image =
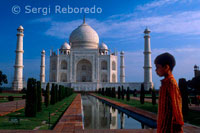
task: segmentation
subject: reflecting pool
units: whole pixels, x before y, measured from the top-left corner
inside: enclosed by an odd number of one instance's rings
[[[119,110],[107,105],[98,99],[92,96],[88,95],[83,95],[81,96],[82,98],[83,114],[84,116],[83,120],[84,124],[84,129],[142,129],[151,128],[146,125],[128,116],[124,113],[120,111]]]

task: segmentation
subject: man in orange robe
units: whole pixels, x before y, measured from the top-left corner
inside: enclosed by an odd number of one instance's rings
[[[182,112],[182,100],[180,90],[174,77],[173,76],[172,71],[175,65],[175,60],[173,56],[167,52],[156,57],[155,61],[154,62],[156,66],[156,73],[161,77],[165,76],[163,80],[161,80],[161,85],[159,93],[158,115],[157,124],[157,133],[183,133],[183,131],[182,127],[184,124]]]

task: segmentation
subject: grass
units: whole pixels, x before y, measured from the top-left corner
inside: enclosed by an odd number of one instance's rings
[[[184,121],[191,124],[198,126],[200,126],[200,112],[192,110],[190,110],[187,115],[184,115]]]
[[[0,96],[22,96],[26,94],[18,93],[0,93]]]
[[[7,99],[9,98],[0,98],[0,103],[9,102],[11,102]],[[14,101],[18,100],[22,100],[22,98],[14,98]]]
[[[76,94],[72,94],[72,95],[66,98],[59,102],[58,102],[54,105],[50,105],[46,108],[44,104],[42,106],[42,112],[38,112],[36,117],[25,117],[24,110],[24,109],[18,111],[7,115],[2,117],[0,117],[0,129],[17,129],[32,130],[36,128],[37,127],[41,130],[45,130],[49,129],[49,111],[51,115],[50,120],[50,129],[52,129],[55,125],[64,112],[75,98]],[[20,120],[20,124],[14,124],[9,121],[9,118],[19,118]]]
[[[158,107],[157,103],[156,105],[152,105],[152,103],[145,102],[144,104],[141,104],[140,101],[136,100],[130,99],[130,101],[126,101],[126,99],[122,100],[122,99],[107,97],[109,96],[105,96],[98,94],[96,94],[96,95],[110,99],[116,101],[126,104],[130,105],[131,106],[139,108],[145,110],[155,113],[157,113]]]
[[[15,96],[13,97],[18,96],[22,97],[22,96],[26,94],[18,93],[0,93],[0,96],[8,96],[6,97],[11,96]],[[7,98],[3,97],[5,98],[0,98],[0,103],[6,102],[10,102],[8,100],[8,98]],[[14,100],[21,100],[23,98],[14,98]]]
[[[131,106],[135,107],[148,111],[152,112],[157,114],[158,106],[158,104],[154,105],[152,105],[152,103],[145,102],[144,104],[141,104],[140,101],[131,99],[130,101],[126,101],[126,99],[122,100],[122,99],[107,97],[109,96],[103,96],[99,94],[96,94],[96,95],[110,99],[116,101],[126,104],[130,105]],[[191,110],[190,109],[187,115],[184,115],[184,121],[191,124],[198,126],[200,126],[200,112]]]

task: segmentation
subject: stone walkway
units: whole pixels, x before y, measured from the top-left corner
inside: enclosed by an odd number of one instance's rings
[[[81,96],[79,93],[74,100],[66,111],[61,118],[53,130],[53,131],[58,132],[75,132],[75,130],[77,131],[81,131],[83,130],[82,113]]]
[[[17,111],[24,108],[25,106],[25,100],[18,100],[9,102],[1,103],[0,104],[0,116],[3,116],[9,114],[9,113]]]

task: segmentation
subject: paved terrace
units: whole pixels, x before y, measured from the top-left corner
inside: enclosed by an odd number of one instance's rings
[[[9,113],[17,111],[24,108],[25,106],[25,100],[18,100],[9,102],[1,103],[0,104],[0,116],[3,116],[9,114]]]
[[[81,96],[79,93],[75,98],[74,100],[66,111],[61,118],[53,130],[53,131],[60,132],[75,132],[75,130],[83,130],[82,113]]]

